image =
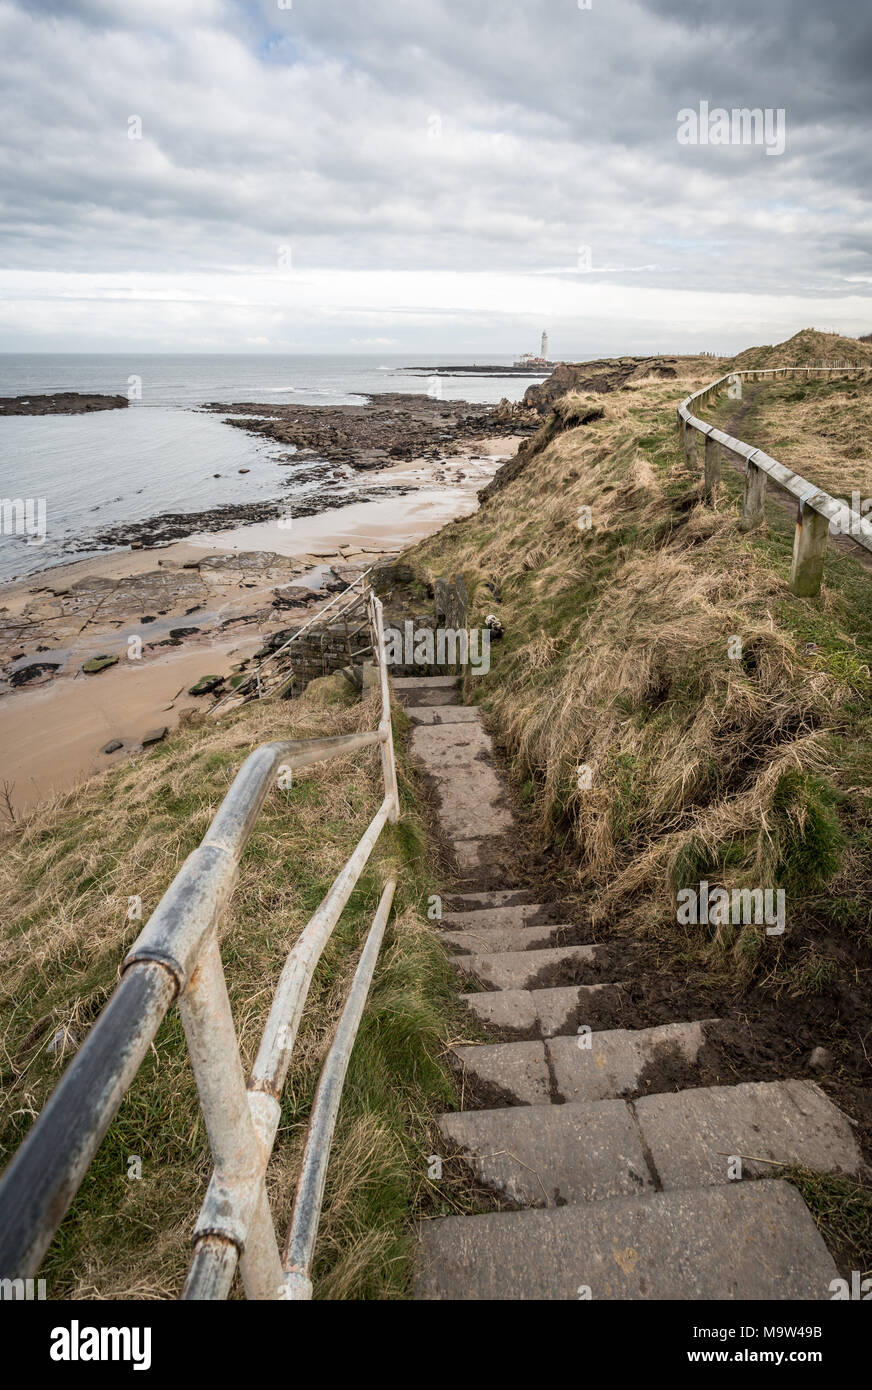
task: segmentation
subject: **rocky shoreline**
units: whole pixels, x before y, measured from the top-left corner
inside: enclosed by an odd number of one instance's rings
[[[439,365],[429,367],[407,366],[403,370],[414,375],[428,376],[433,375],[444,377],[481,376],[491,378],[548,378],[554,367],[533,368],[525,366],[515,366],[509,367],[486,364],[472,364],[459,366]]]
[[[119,548],[129,545],[136,549],[158,548],[194,534],[214,534],[243,526],[272,521],[285,516],[290,510],[279,501],[261,501],[250,503],[230,503],[195,513],[166,513],[138,522],[122,523],[94,534],[89,539],[88,549],[95,545]],[[402,496],[414,490],[410,485],[358,487],[332,484],[311,495],[295,495],[293,501],[293,517],[298,518],[316,515],[357,503]]]
[[[507,401],[494,405],[434,399],[425,395],[387,393],[369,397],[364,404],[351,406],[270,405],[248,402],[209,404],[205,409],[224,415],[224,423],[296,449],[285,461],[290,463],[316,457],[330,463],[347,465],[356,471],[384,468],[394,463],[419,458],[437,458],[462,452],[465,445],[484,436],[514,435],[534,430],[539,423],[533,411],[518,409]]]
[[[103,410],[128,408],[129,402],[128,397],[124,395],[85,394],[77,392],[59,392],[54,394],[0,397],[0,415],[39,415],[62,414],[71,415]]]
[[[223,423],[294,449],[278,461],[289,470],[283,486],[293,493],[285,503],[282,498],[230,503],[192,513],[164,513],[142,520],[113,525],[87,536],[87,546],[150,548],[163,546],[194,534],[211,534],[274,520],[290,514],[299,519],[360,503],[403,497],[416,489],[412,482],[370,483],[355,479],[357,474],[393,468],[399,463],[419,460],[436,466],[458,458],[485,435],[491,438],[515,436],[534,431],[538,422],[535,412],[503,399],[498,405],[434,400],[426,396],[386,393],[357,406],[272,405],[261,402],[211,403],[204,409],[224,416]]]
[[[291,494],[249,502],[237,501],[192,512],[170,512],[108,526],[81,536],[66,547],[70,556],[97,549],[155,549],[194,535],[219,533],[292,515],[297,520],[361,503],[404,497],[417,486],[407,481],[368,483],[355,477],[361,473],[394,468],[400,463],[419,460],[437,467],[468,452],[478,439],[523,435],[534,430],[539,422],[535,411],[504,399],[497,405],[433,399],[425,395],[389,393],[366,398],[360,406],[277,405],[262,402],[210,403],[202,409],[224,417],[223,423],[289,447],[289,452],[277,461],[289,471],[280,488]],[[70,393],[0,399],[0,414],[76,414],[128,406],[127,397]]]
[[[230,423],[288,445],[286,496],[111,526],[82,540],[108,548],[100,555],[69,561],[0,587],[0,776],[15,816],[120,758],[149,746],[189,713],[207,708],[218,688],[230,689],[245,676],[255,655],[317,610],[363,570],[474,506],[477,489],[513,452],[538,417],[505,401],[500,406],[432,401],[426,397],[388,396],[362,407],[219,407],[241,415]],[[293,529],[275,526],[276,518],[294,520]],[[211,552],[203,533],[219,533]]]

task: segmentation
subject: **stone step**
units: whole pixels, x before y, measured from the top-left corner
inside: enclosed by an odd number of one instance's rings
[[[604,1010],[612,1012],[619,1002],[619,991],[626,987],[622,982],[606,982],[589,985],[557,987],[532,990],[487,991],[460,995],[461,1000],[480,1023],[487,1027],[516,1031],[528,1038],[549,1038],[560,1035],[576,1035],[580,1026],[597,1027],[597,1014]]]
[[[675,1023],[637,1030],[618,1029],[593,1032],[589,1038],[555,1037],[544,1044],[557,1095],[565,1101],[592,1101],[646,1092],[669,1091],[694,1084],[699,1054],[706,1041],[705,1026],[717,1023],[713,1020]]]
[[[493,907],[512,906],[526,904],[536,904],[537,896],[535,889],[505,889],[464,891],[461,887],[444,896],[444,900],[451,911],[460,913]]]
[[[426,690],[410,690],[399,692],[399,701],[411,718],[412,710],[417,710],[437,708],[442,709],[467,708],[461,705],[459,691],[453,688],[438,688]]]
[[[465,954],[516,952],[539,948],[558,947],[566,944],[567,935],[575,929],[570,924],[545,924],[539,926],[517,927],[494,927],[474,930],[440,931],[440,938],[444,943]]]
[[[515,859],[515,852],[504,833],[512,824],[510,816],[508,821],[503,823],[500,833],[486,836],[455,836],[450,842],[458,878],[477,885],[504,881]]]
[[[420,1224],[418,1272],[414,1297],[423,1300],[710,1300],[828,1300],[838,1271],[797,1189],[785,1181],[766,1180],[688,1191],[651,1193],[549,1209],[442,1218]]]
[[[741,1157],[741,1173],[744,1178],[771,1176],[773,1164],[800,1165],[814,1170],[868,1176],[851,1123],[815,1083],[804,1080],[748,1083],[644,1096],[634,1102],[634,1109],[654,1167],[664,1189],[696,1187],[730,1181],[730,1158]]]
[[[457,688],[458,680],[456,676],[449,675],[445,676],[425,677],[421,676],[409,677],[391,677],[391,685],[397,691]]]
[[[464,1078],[484,1104],[541,1105],[553,1102],[594,1101],[636,1095],[647,1091],[676,1089],[672,1076],[681,1076],[681,1085],[689,1085],[705,1038],[705,1028],[716,1020],[671,1024],[640,1030],[606,1030],[579,1037],[561,1036],[546,1040],[458,1046],[452,1050],[463,1070]],[[665,1077],[661,1085],[658,1072]]]
[[[443,912],[441,924],[456,931],[473,928],[508,927],[519,927],[557,920],[560,905],[552,904],[525,903],[484,908],[468,911],[449,910]]]
[[[589,977],[591,965],[596,961],[597,947],[589,945],[552,947],[544,949],[505,950],[483,954],[461,955],[451,958],[453,966],[464,974],[469,974],[484,986],[496,990],[546,988],[564,984],[582,983],[585,975]],[[536,935],[540,928],[523,929]]]
[[[407,717],[414,725],[440,725],[481,722],[481,714],[479,708],[458,704],[441,702],[424,705],[411,705],[406,708]]]
[[[633,1102],[618,1100],[471,1111],[441,1116],[438,1123],[446,1143],[463,1151],[464,1160],[476,1180],[512,1203],[538,1207],[604,1199],[645,1189],[682,1190],[772,1176],[775,1164],[798,1165],[818,1171],[864,1176],[862,1157],[850,1123],[813,1082],[786,1081],[700,1089],[645,1097]],[[728,1160],[734,1155],[744,1155],[741,1173]],[[758,1162],[750,1162],[752,1147]]]
[[[456,676],[438,676],[436,677],[393,677],[391,683],[399,701],[406,709],[437,706],[455,706],[460,704],[460,695]]]
[[[633,1195],[655,1188],[636,1124],[626,1101],[615,1100],[589,1105],[528,1106],[442,1115],[437,1123],[448,1146],[463,1151],[465,1163],[476,1180],[505,1199],[523,1207],[549,1207]]]
[[[491,740],[478,722],[449,725],[417,725],[412,730],[410,744],[412,754],[433,781],[438,799],[438,815],[443,832],[450,841],[476,841],[501,835],[511,828],[514,820],[504,802],[504,790],[493,766]]]
[[[455,1046],[451,1052],[461,1068],[461,1105],[465,1100],[470,1086],[483,1106],[546,1106],[551,1103],[550,1080],[544,1044],[540,1041]]]

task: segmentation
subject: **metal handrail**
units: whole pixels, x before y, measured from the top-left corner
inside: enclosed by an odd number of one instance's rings
[[[199,847],[187,858],[123,962],[120,982],[0,1180],[0,1278],[32,1278],[173,1001],[178,1003],[215,1169],[195,1227],[193,1254],[182,1298],[226,1298],[238,1263],[248,1298],[275,1299],[286,1297],[286,1279],[266,1195],[265,1174],[278,1128],[280,1101],[309,987],[318,961],[386,823],[397,821],[399,810],[381,604],[368,587],[365,594],[379,674],[381,713],[377,730],[327,738],[273,742],[256,749],[243,763]],[[239,862],[275,776],[372,745],[380,748],[385,795],[379,810],[285,960],[253,1069],[245,1083],[217,937],[218,924],[235,886]],[[350,1054],[396,885],[392,879],[383,893],[340,1026],[342,1055]],[[336,1057],[332,1049],[327,1063],[331,1104],[329,1124],[319,1119],[318,1140],[329,1145],[338,1104]],[[323,1190],[325,1153],[317,1155],[318,1201]],[[311,1179],[307,1178],[306,1208],[312,1220]]]
[[[287,689],[295,681],[297,673],[292,668],[266,688],[266,694],[276,697],[282,696]],[[349,657],[349,664],[353,665],[355,656],[365,655],[373,650],[371,643],[366,647],[352,653],[350,646],[350,637],[346,618],[345,629],[345,634]],[[363,600],[359,597],[331,617],[331,623],[352,611]],[[322,673],[327,674],[325,667],[326,663],[324,655],[324,641],[330,630],[329,626],[321,634],[321,651]],[[369,625],[369,614],[366,621],[350,635],[356,635]],[[263,693],[258,685],[259,695]],[[286,646],[291,646],[289,641]]]
[[[796,594],[812,596],[819,591],[828,529],[832,524],[865,549],[872,551],[872,524],[845,502],[832,496],[763,451],[721,431],[693,414],[690,408],[695,402],[710,400],[726,382],[790,373],[835,372],[866,373],[872,369],[848,363],[839,365],[742,369],[725,374],[687,397],[677,408],[678,427],[688,463],[696,461],[695,431],[706,440],[706,494],[711,497],[713,479],[709,476],[713,445],[717,445],[745,461],[746,482],[743,517],[748,529],[762,520],[762,505],[766,479],[770,479],[778,486],[796,498],[798,505],[797,526],[791,575],[791,587]]]
[[[393,877],[386,885],[359,961],[350,992],[319,1081],[311,1116],[283,1256],[285,1299],[306,1300],[312,1296],[311,1270],[327,1173],[329,1153],[345,1076],[371,983],[396,887]]]
[[[341,599],[346,597],[358,584],[363,584],[363,590],[332,615],[331,621],[350,610],[364,598],[368,588],[366,581],[375,566],[368,568],[344,590],[334,596],[331,600],[279,647],[265,657],[249,675],[257,680],[258,694],[261,695],[260,675],[263,669],[271,663],[297,641],[314,625],[320,622],[331,607]],[[226,703],[237,695],[238,691],[230,690],[210,707],[209,713],[213,714]]]

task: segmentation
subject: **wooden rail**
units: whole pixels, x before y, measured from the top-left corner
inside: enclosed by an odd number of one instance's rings
[[[835,529],[872,553],[872,524],[842,500],[833,497],[763,451],[729,435],[692,414],[691,406],[708,402],[728,383],[796,373],[810,377],[815,373],[845,372],[867,378],[872,369],[846,364],[818,366],[747,369],[726,374],[686,398],[677,409],[679,434],[689,467],[698,467],[697,441],[701,436],[704,441],[705,500],[712,502],[720,480],[721,450],[742,460],[745,474],[741,529],[751,530],[763,521],[767,479],[797,499],[797,520],[789,584],[791,593],[803,597],[816,596],[820,591],[829,531]]]

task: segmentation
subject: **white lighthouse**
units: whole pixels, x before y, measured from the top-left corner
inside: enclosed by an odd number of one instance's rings
[[[513,365],[517,368],[531,368],[538,372],[542,372],[545,368],[549,368],[553,365],[549,359],[549,342],[547,332],[542,331],[540,351],[539,357],[532,353],[523,353]]]

